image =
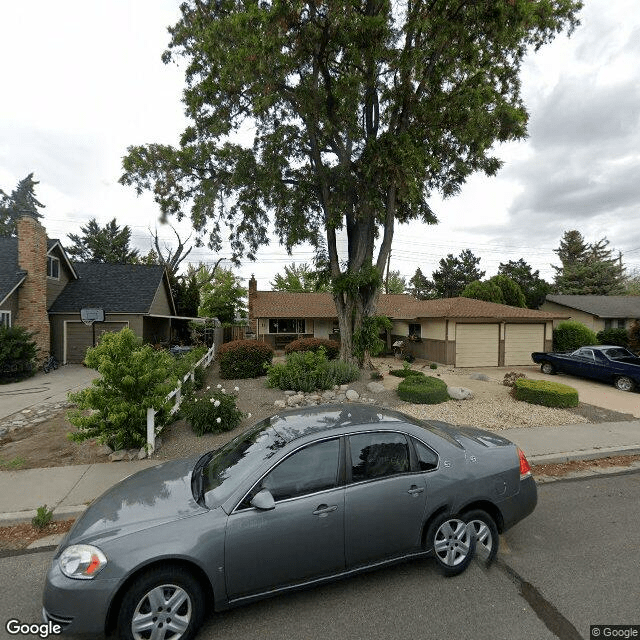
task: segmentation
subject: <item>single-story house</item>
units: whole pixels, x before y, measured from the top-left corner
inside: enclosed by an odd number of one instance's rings
[[[118,331],[125,326],[131,328],[135,334],[147,342],[170,341],[173,323],[177,318],[167,275],[164,267],[156,265],[74,263],[70,261],[59,240],[48,239],[45,230],[36,217],[25,214],[17,222],[17,237],[0,237],[0,324],[6,326],[19,325],[36,334],[34,338],[40,349],[40,359],[52,352],[61,363],[82,362],[88,348],[106,331]],[[86,326],[81,320],[81,309],[102,309],[105,321]]]
[[[545,302],[541,306],[541,310],[553,313],[563,313],[569,316],[570,320],[580,322],[595,332],[607,329],[628,329],[635,320],[640,318],[640,296],[611,296],[589,295],[547,295]]]
[[[569,317],[565,313],[549,312],[519,308],[460,297],[434,300],[418,300],[408,295],[381,294],[377,313],[388,316],[394,322],[389,342],[409,339],[409,351],[415,356],[459,367],[512,366],[531,364],[530,354],[534,351],[551,350],[553,321]],[[249,328],[256,338],[281,349],[288,342],[301,336],[339,339],[336,308],[330,293],[294,293],[257,290],[257,283],[253,275],[249,282]]]

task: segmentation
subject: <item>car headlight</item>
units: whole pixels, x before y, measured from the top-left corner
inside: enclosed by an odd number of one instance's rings
[[[64,575],[71,578],[82,579],[92,579],[107,565],[107,558],[100,549],[91,545],[71,545],[63,551],[58,561],[60,569]]]

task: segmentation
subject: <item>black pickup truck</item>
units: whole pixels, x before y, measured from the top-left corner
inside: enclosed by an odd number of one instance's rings
[[[541,364],[541,371],[547,374],[564,373],[611,382],[619,389],[625,391],[631,391],[636,387],[640,388],[640,358],[623,347],[615,346],[600,345],[582,347],[570,353],[536,352],[530,354],[534,362]]]

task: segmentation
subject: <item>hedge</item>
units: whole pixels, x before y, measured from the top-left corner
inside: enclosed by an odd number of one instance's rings
[[[557,408],[568,408],[577,406],[579,402],[578,391],[570,386],[550,381],[536,380],[521,378],[515,380],[513,394],[516,399],[534,404]]]
[[[399,397],[405,401],[417,404],[438,404],[449,400],[446,383],[438,378],[422,375],[409,375],[398,385],[397,392]]]
[[[390,370],[388,374],[398,377],[406,378],[412,376],[422,377],[426,377],[423,372],[417,371],[410,369],[398,369],[394,370]]]
[[[581,347],[597,344],[596,334],[582,323],[575,321],[563,321],[553,331],[553,350],[557,352],[568,352],[573,351]]]
[[[269,344],[254,340],[237,340],[222,345],[218,351],[218,359],[220,363],[220,377],[224,379],[239,379],[260,377],[266,374],[266,366],[271,364],[273,356],[273,349]]]
[[[320,338],[301,338],[288,343],[285,348],[285,354],[308,351],[318,351],[319,347],[324,347],[328,359],[332,360],[338,357],[340,350],[340,345],[336,341]]]

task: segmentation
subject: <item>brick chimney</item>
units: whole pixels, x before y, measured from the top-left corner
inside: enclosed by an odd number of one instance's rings
[[[249,326],[250,330],[257,336],[258,330],[257,324],[257,320],[254,316],[253,310],[253,306],[255,299],[257,296],[257,282],[253,273],[248,284],[248,306]]]
[[[35,216],[25,213],[17,220],[18,252],[18,264],[20,269],[27,272],[26,278],[19,290],[18,303],[18,310],[16,323],[31,332],[35,332],[34,340],[39,348],[38,360],[43,360],[50,352],[50,327],[47,309],[47,239],[46,232]]]

